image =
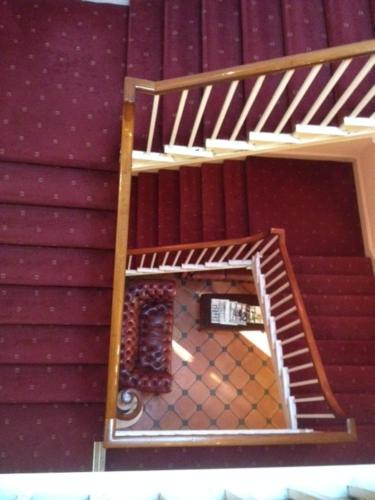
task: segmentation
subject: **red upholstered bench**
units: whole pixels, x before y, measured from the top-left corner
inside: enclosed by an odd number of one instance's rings
[[[143,392],[160,393],[170,392],[172,380],[171,369],[171,356],[173,325],[173,300],[176,293],[176,286],[174,281],[168,280],[144,280],[132,282],[127,286],[124,305],[120,363],[120,389],[134,388]]]

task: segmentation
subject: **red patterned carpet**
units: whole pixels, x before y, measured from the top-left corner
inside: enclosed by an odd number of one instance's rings
[[[0,472],[90,470],[93,439],[101,440],[111,293],[122,87],[124,74],[158,79],[372,38],[375,7],[374,0],[232,0],[228,1],[132,0],[130,8],[70,0],[3,0],[0,5],[0,467]],[[244,163],[227,162],[223,165],[143,175],[134,180],[131,232],[131,246],[238,236],[272,226],[286,227],[290,251],[295,255],[294,262],[328,370],[341,401],[360,422],[360,443],[356,445],[311,447],[150,450],[111,451],[108,458],[108,469],[236,466],[362,462],[374,461],[374,361],[372,354],[375,328],[374,289],[370,262],[364,258],[351,165],[253,158]],[[136,147],[141,144],[147,130],[147,105],[141,98],[137,104]],[[198,102],[193,93],[188,105],[190,117]],[[163,144],[168,128],[159,131],[158,144]],[[167,100],[163,112],[167,121],[172,102]],[[331,72],[329,66],[321,74],[322,86]],[[214,126],[211,117],[203,125],[205,132]],[[182,136],[191,129],[187,119]],[[280,101],[280,114],[288,103]]]

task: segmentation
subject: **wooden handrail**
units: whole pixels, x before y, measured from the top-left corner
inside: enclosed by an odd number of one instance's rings
[[[297,307],[297,311],[301,322],[302,323],[306,341],[321,388],[326,401],[334,413],[338,417],[345,417],[345,413],[334,396],[323,365],[313,332],[310,321],[308,317],[302,296],[290,259],[286,244],[285,229],[271,229],[271,234],[279,234],[279,242],[281,254],[285,267],[295,303]]]
[[[115,253],[114,262],[114,271],[112,301],[111,324],[109,350],[106,407],[106,419],[116,418],[117,412],[117,403],[119,360],[119,348],[121,341],[121,333],[123,309],[128,236],[130,201],[132,156],[134,125],[134,104],[130,103],[124,103],[122,126],[119,179]]]
[[[237,245],[239,246],[245,243],[255,243],[260,240],[265,238],[271,233],[267,232],[263,232],[247,237],[239,238],[235,239],[219,240],[207,242],[191,243],[185,243],[166,246],[150,247],[135,249],[128,249],[128,255],[141,255],[146,254],[161,253],[183,251],[188,251],[194,249],[214,248],[219,247],[225,247],[233,245]]]
[[[220,70],[215,70],[192,75],[157,81],[153,81],[130,78],[125,78],[125,101],[134,102],[136,89],[147,94],[165,94],[170,92],[196,88],[223,82],[238,80],[242,80],[246,78],[275,73],[308,66],[336,61],[371,54],[375,52],[375,40],[366,40],[364,41],[302,53],[232,67]]]

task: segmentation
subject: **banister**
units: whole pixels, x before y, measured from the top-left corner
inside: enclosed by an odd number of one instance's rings
[[[106,402],[106,419],[116,418],[117,412],[118,373],[119,369],[119,348],[121,341],[122,316],[123,310],[127,248],[129,221],[132,155],[133,141],[134,117],[134,104],[129,102],[125,102],[122,117],[122,126],[118,199],[114,269],[112,300],[111,323],[109,346],[109,351]]]
[[[306,342],[308,346],[317,376],[323,393],[328,404],[337,417],[344,417],[345,413],[334,396],[325,372],[321,358],[303,300],[301,292],[292,266],[286,244],[285,230],[281,229],[271,229],[271,234],[279,234],[279,239],[282,258],[283,259],[288,279],[290,283],[292,292],[305,335]]]
[[[302,53],[236,66],[220,70],[216,70],[169,79],[152,82],[148,80],[144,80],[131,78],[126,79],[125,86],[125,99],[133,102],[135,89],[147,94],[165,94],[169,92],[195,88],[210,85],[221,82],[237,80],[242,80],[246,78],[280,72],[303,67],[331,62],[363,55],[368,55],[375,52],[375,40],[366,40],[364,41]]]
[[[183,250],[187,251],[194,249],[201,249],[208,248],[225,247],[233,245],[240,245],[245,243],[249,244],[254,243],[265,238],[269,235],[269,232],[264,232],[246,237],[234,239],[218,240],[208,242],[190,243],[185,243],[165,246],[149,247],[137,249],[128,249],[128,256],[156,253],[175,252]]]
[[[129,249],[128,256],[134,256],[156,254],[176,253],[184,251],[215,248],[227,248],[231,246],[240,246],[244,244],[255,244],[264,240],[266,248],[270,241],[266,242],[267,237],[278,236],[278,244],[285,269],[284,274],[287,278],[289,282],[293,298],[297,309],[298,319],[289,326],[293,326],[296,322],[301,324],[305,333],[306,344],[310,353],[318,381],[324,396],[328,404],[337,417],[344,417],[345,413],[337,401],[332,391],[325,372],[312,329],[306,310],[295,274],[291,263],[286,244],[285,229],[272,228],[268,231],[242,238],[227,240],[219,240],[215,241],[172,245],[137,249]]]

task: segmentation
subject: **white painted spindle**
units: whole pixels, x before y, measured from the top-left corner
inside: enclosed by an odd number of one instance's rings
[[[174,145],[175,143],[183,113],[188,95],[189,90],[183,90],[181,94],[177,111],[172,131],[170,140],[169,145]]]
[[[230,141],[236,140],[237,137],[250,111],[261,88],[266,77],[265,75],[260,75],[257,79],[254,85],[242,111],[238,120],[230,137]]]
[[[358,86],[366,76],[375,64],[375,56],[371,56],[367,62],[362,68],[345,91],[332,108],[326,117],[321,123],[321,126],[325,126],[329,124],[352,94]]]
[[[157,115],[160,97],[160,95],[154,95],[150,122],[147,145],[146,150],[147,152],[151,152],[155,129]]]
[[[375,95],[375,86],[372,86],[370,89],[361,100],[356,107],[350,114],[350,117],[356,117],[374,97]]]
[[[290,70],[286,71],[280,82],[277,87],[271,99],[259,121],[254,131],[256,132],[260,132],[264,126],[269,117],[277,103],[281,95],[285,89],[289,82],[295,71],[294,68]]]
[[[301,123],[304,125],[308,124],[315,115],[319,108],[348,67],[353,59],[348,59],[343,61],[342,61],[330,79],[324,87],[324,88],[316,100],[311,107],[309,111]]]
[[[240,81],[236,80],[231,83],[229,87],[222,107],[217,120],[213,131],[211,135],[211,139],[216,139],[220,131],[221,127],[226,115],[232,100],[235,92],[238,86],[239,82]]]
[[[319,64],[320,65],[313,66],[305,80],[289,106],[274,132],[276,133],[280,133],[287,123],[289,119],[313,82],[323,65]]]
[[[188,147],[192,147],[194,143],[201,122],[210,94],[212,90],[212,85],[210,85],[205,87],[201,101],[199,106],[193,126],[190,137],[188,143]]]

